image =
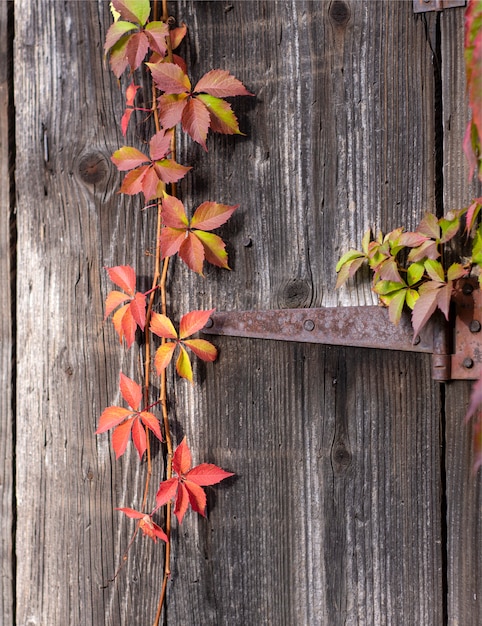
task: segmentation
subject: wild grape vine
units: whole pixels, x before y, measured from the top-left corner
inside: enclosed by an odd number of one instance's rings
[[[213,464],[203,463],[193,467],[190,449],[185,437],[175,448],[169,422],[166,370],[174,360],[178,376],[193,382],[192,354],[207,363],[216,360],[217,350],[211,342],[195,336],[206,324],[213,310],[193,310],[182,315],[177,326],[169,317],[167,301],[169,261],[176,255],[193,271],[202,275],[205,262],[229,270],[225,242],[213,231],[226,223],[238,206],[205,200],[190,214],[177,194],[176,183],[189,173],[193,166],[177,162],[175,128],[180,128],[207,151],[208,133],[241,134],[236,116],[226,98],[252,95],[241,82],[224,69],[209,70],[193,87],[186,63],[176,52],[188,30],[184,24],[174,27],[168,13],[167,1],[153,2],[152,13],[149,0],[112,0],[111,8],[115,20],[108,30],[104,47],[112,72],[119,79],[127,72],[129,83],[125,91],[126,105],[120,124],[125,136],[134,111],[143,111],[148,127],[153,129],[148,145],[142,148],[124,145],[114,152],[112,160],[118,170],[125,173],[120,192],[131,196],[141,194],[144,200],[139,207],[157,213],[157,225],[153,237],[155,252],[151,288],[144,292],[137,290],[138,279],[132,265],[120,265],[107,268],[109,278],[116,287],[106,297],[105,318],[111,317],[121,344],[129,349],[139,346],[144,379],[139,382],[120,372],[119,389],[124,405],[110,405],[101,413],[96,435],[111,431],[111,442],[116,458],[122,457],[131,439],[140,459],[148,458],[143,498],[136,509],[121,506],[118,510],[138,522],[130,546],[139,530],[155,542],[165,542],[165,566],[154,625],[158,624],[165,602],[170,570],[170,550],[172,515],[180,525],[189,507],[204,516],[206,512],[206,495],[204,487],[216,484],[234,474]],[[163,442],[165,477],[159,484],[154,502],[149,502],[148,495],[152,471],[151,436]],[[143,99],[151,102],[149,108],[136,106],[142,86],[135,81],[142,68],[146,70],[151,82],[149,93]],[[156,522],[160,509],[164,511],[165,527]],[[158,397],[153,397],[156,383],[160,390]]]

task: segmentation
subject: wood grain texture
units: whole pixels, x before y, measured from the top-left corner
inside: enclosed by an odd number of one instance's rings
[[[393,624],[441,624],[443,619],[440,502],[439,414],[441,406],[437,387],[430,382],[430,359],[412,355],[218,338],[219,362],[196,370],[202,393],[179,384],[174,408],[178,440],[186,433],[199,460],[212,461],[238,474],[231,487],[219,487],[211,497],[209,521],[187,517],[176,541],[167,622],[179,624]],[[366,227],[414,226],[426,209],[434,210],[433,70],[424,21],[413,16],[409,3],[301,2],[181,2],[178,16],[191,28],[188,50],[195,80],[210,67],[224,67],[240,78],[257,97],[238,101],[235,106],[247,138],[210,137],[208,155],[186,140],[179,143],[196,169],[181,187],[187,205],[210,199],[242,205],[222,232],[228,243],[233,273],[207,268],[205,280],[192,276],[176,262],[171,277],[190,287],[172,299],[180,313],[201,306],[240,310],[374,302],[367,280],[338,294],[334,290],[336,260],[348,246],[357,244]]]
[[[110,287],[103,267],[131,263],[141,277],[139,287],[146,289],[151,269],[152,221],[149,213],[140,213],[139,204],[116,194],[121,181],[109,157],[124,142],[118,126],[123,107],[123,94],[103,61],[103,41],[111,18],[107,2],[34,2],[20,0],[15,3],[15,83],[17,143],[18,250],[18,313],[17,492],[17,623],[25,626],[149,624],[155,612],[162,548],[153,550],[142,539],[115,584],[109,582],[120,564],[134,526],[113,508],[120,506],[139,506],[138,496],[142,493],[144,468],[131,448],[120,462],[115,462],[108,435],[93,435],[103,408],[120,401],[118,389],[119,371],[138,378],[138,365],[133,355],[118,344],[111,324],[103,323],[103,301]],[[134,123],[127,142],[143,142]],[[140,601],[137,593],[145,588],[152,590]]]
[[[0,5],[0,68],[0,246],[0,288],[2,295],[0,306],[0,369],[2,383],[0,397],[0,497],[2,516],[0,531],[0,552],[1,574],[0,599],[0,622],[6,624],[13,623],[14,591],[13,530],[13,487],[14,477],[13,453],[12,368],[12,331],[11,260],[10,222],[12,214],[10,181],[11,175],[9,170],[11,162],[9,151],[9,106],[10,100],[9,87],[11,78],[10,73],[10,50],[12,34],[8,32],[9,21],[8,14],[14,6],[3,1]]]
[[[482,562],[480,558],[482,547],[482,486],[480,474],[473,476],[471,470],[473,460],[471,440],[471,428],[463,423],[469,400],[471,384],[457,381],[447,385],[445,409],[446,431],[447,546],[448,625],[453,626],[463,625],[476,626],[482,620]],[[462,149],[462,140],[469,117],[469,110],[463,95],[465,91],[465,72],[463,54],[464,10],[444,12],[441,21],[442,46],[444,141],[444,202],[445,210],[467,206],[474,197],[480,196],[480,186],[468,183],[468,168]]]

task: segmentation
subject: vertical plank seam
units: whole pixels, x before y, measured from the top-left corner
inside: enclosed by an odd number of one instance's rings
[[[435,207],[437,217],[442,217],[445,211],[444,206],[444,132],[442,66],[441,21],[440,13],[437,13],[434,20],[433,31],[426,34],[433,54],[434,104],[435,178]],[[440,460],[440,514],[442,585],[442,612],[443,626],[448,626],[448,595],[449,591],[448,578],[448,540],[446,454],[447,447],[446,434],[446,388],[444,383],[440,383],[439,391],[440,405],[440,444],[439,448]]]
[[[17,624],[16,611],[16,599],[17,595],[16,584],[17,580],[16,537],[17,520],[16,501],[16,398],[17,356],[16,325],[16,311],[17,289],[16,283],[17,265],[17,236],[16,203],[15,166],[16,161],[15,124],[14,79],[14,0],[7,2],[7,59],[8,109],[7,113],[8,127],[8,162],[9,206],[9,229],[10,313],[11,335],[11,372],[10,376],[11,394],[11,405],[10,410],[12,446],[11,470],[12,474],[12,525],[11,529],[12,539],[11,564],[12,596],[12,618],[13,624]]]

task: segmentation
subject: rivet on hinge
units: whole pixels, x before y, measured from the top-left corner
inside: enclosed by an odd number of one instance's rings
[[[413,0],[413,9],[414,13],[421,13],[435,11],[441,11],[445,9],[453,8],[458,7],[462,7],[466,5],[466,0]]]

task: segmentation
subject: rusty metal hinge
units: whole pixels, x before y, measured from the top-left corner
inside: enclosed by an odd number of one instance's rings
[[[462,7],[466,5],[466,0],[413,0],[413,9],[414,13],[421,13],[433,11],[441,11],[445,9],[453,8],[458,7]]]
[[[432,375],[435,380],[444,381],[459,379],[473,380],[482,376],[482,294],[475,279],[461,280],[461,287],[458,291],[449,323],[441,314],[434,315],[414,341],[409,314],[404,315],[396,327],[390,322],[387,309],[380,306],[367,306],[271,310],[266,311],[220,312],[214,313],[203,330],[207,334],[345,346],[385,349],[415,352],[432,353],[433,357]]]

